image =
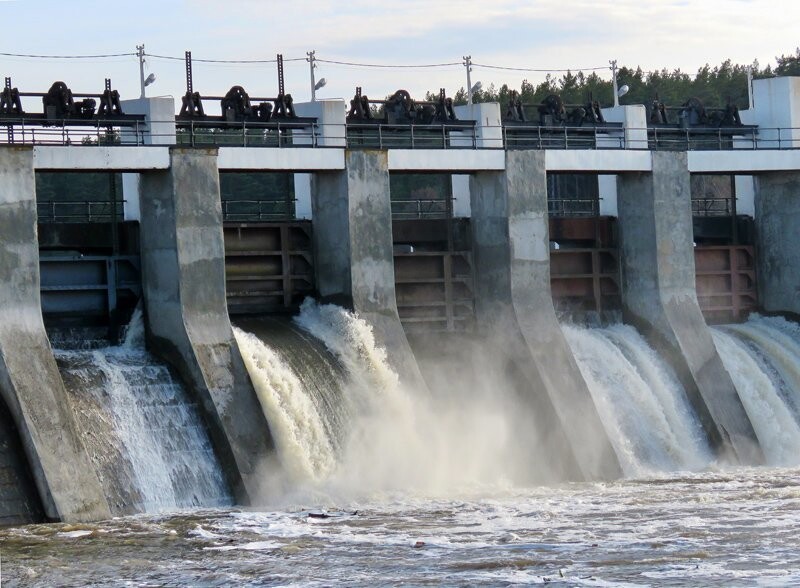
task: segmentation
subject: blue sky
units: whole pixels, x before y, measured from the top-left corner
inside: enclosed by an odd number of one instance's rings
[[[793,52],[800,41],[800,4],[777,0],[620,0],[604,2],[585,0],[380,1],[258,0],[146,0],[113,2],[89,0],[0,0],[0,18],[4,24],[0,52],[66,55],[134,52],[137,44],[144,43],[149,53],[179,57],[189,48],[196,59],[272,59],[279,51],[286,58],[303,58],[313,48],[319,58],[363,63],[408,64],[460,62],[463,55],[471,54],[476,63],[538,69],[605,67],[611,58],[629,66],[680,68],[691,73],[706,62],[714,65],[729,57],[739,63],[772,63],[777,54]],[[24,91],[44,91],[55,80],[64,80],[74,91],[99,92],[107,76],[124,97],[138,97],[138,65],[135,57],[89,60],[26,59],[0,56],[0,74],[13,77],[14,85]],[[463,66],[421,69],[371,69],[320,63],[316,74],[329,82],[317,97],[351,97],[357,84],[370,96],[382,97],[401,87],[420,97],[426,91],[445,87],[449,95],[466,84]],[[242,84],[251,95],[274,95],[278,84],[274,64],[232,65],[194,63],[195,90],[207,95],[224,94],[231,85]],[[147,95],[172,95],[178,98],[186,91],[182,62],[152,59],[146,65],[158,78]],[[472,82],[519,85],[522,80],[540,81],[545,73],[501,71],[475,67]],[[308,63],[286,62],[286,86],[298,102],[310,97]]]

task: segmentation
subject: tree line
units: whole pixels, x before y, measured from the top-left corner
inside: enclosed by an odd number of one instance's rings
[[[691,97],[697,97],[708,107],[723,107],[730,101],[741,109],[748,108],[747,72],[750,68],[754,79],[778,76],[800,76],[800,47],[793,53],[776,57],[775,67],[769,64],[762,69],[757,60],[749,65],[735,64],[729,59],[716,66],[705,65],[692,75],[679,69],[650,71],[624,66],[617,69],[618,86],[628,85],[629,92],[620,99],[620,104],[650,104],[656,97],[667,106],[680,106]],[[591,99],[599,101],[602,106],[610,106],[613,102],[612,80],[601,78],[596,71],[589,73],[568,71],[560,77],[549,75],[538,85],[524,79],[518,89],[505,83],[498,87],[493,84],[473,94],[473,102],[498,102],[502,105],[507,104],[512,93],[517,92],[524,104],[539,104],[550,94],[559,94],[565,104],[584,105]],[[467,91],[462,86],[453,97],[454,104],[467,104]],[[436,100],[439,92],[427,92],[425,100]]]

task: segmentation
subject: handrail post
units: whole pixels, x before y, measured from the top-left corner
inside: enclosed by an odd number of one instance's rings
[[[411,135],[411,149],[414,149],[415,147],[414,125],[412,124],[410,125]]]
[[[378,147],[379,149],[383,149],[382,136],[382,126],[379,122],[378,127],[378,141],[379,145]]]

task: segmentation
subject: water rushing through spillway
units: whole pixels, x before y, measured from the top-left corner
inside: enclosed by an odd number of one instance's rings
[[[230,504],[229,492],[196,405],[166,367],[143,349],[141,316],[136,316],[123,344],[88,350],[56,350],[55,354],[84,443],[92,458],[113,513],[156,512],[188,507],[218,506]]]
[[[603,328],[588,328],[564,325],[563,330],[581,370],[610,439],[626,475],[637,476],[656,471],[692,470],[707,466],[711,460],[711,453],[700,424],[689,403],[684,389],[670,366],[654,351],[634,328],[626,325],[615,325]]]
[[[800,465],[800,326],[789,322],[782,318],[754,316],[743,324],[714,327],[712,331],[715,343],[725,366],[733,379],[741,400],[754,428],[768,463],[775,465]]]
[[[353,496],[376,491],[411,489],[437,494],[476,484],[501,484],[539,467],[531,459],[525,424],[529,422],[496,381],[496,387],[477,392],[473,382],[465,385],[463,376],[452,375],[449,393],[433,395],[426,390],[408,390],[390,366],[385,350],[376,344],[369,324],[340,307],[307,301],[292,324],[268,318],[237,320],[236,338],[270,426],[284,470],[282,480],[273,481],[271,497],[311,487],[335,495]]]

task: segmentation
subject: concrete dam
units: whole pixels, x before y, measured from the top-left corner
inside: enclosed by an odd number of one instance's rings
[[[125,122],[72,120],[35,127],[2,113],[9,139],[0,146],[0,453],[2,482],[0,523],[93,521],[133,513],[233,505],[259,507],[301,489],[331,488],[344,493],[412,487],[431,492],[491,480],[530,484],[612,479],[731,465],[797,465],[800,452],[800,147],[800,78],[756,79],[753,105],[731,129],[700,124],[652,124],[643,105],[605,108],[598,124],[575,126],[508,120],[497,103],[455,106],[450,120],[413,123],[358,118],[359,93],[348,114],[343,100],[294,104],[294,116],[252,124],[227,111],[214,124],[176,107],[171,97],[122,101]],[[62,175],[107,178],[108,192],[96,197],[57,194],[48,187]],[[264,197],[240,196],[249,181],[270,185]]]

